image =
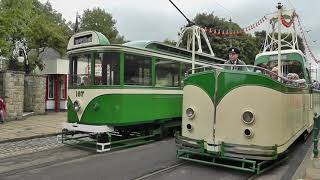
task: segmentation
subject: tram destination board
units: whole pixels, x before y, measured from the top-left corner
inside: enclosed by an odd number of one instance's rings
[[[77,45],[87,43],[92,42],[92,34],[88,34],[90,35],[79,36],[81,37],[75,37],[74,40],[74,45]]]

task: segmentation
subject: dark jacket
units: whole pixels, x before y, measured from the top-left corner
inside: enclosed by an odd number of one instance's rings
[[[232,66],[226,66],[223,68],[230,70],[246,71],[250,71],[249,70],[247,67],[243,67],[243,66],[242,67]],[[246,65],[244,62],[239,59],[238,59],[234,61],[230,60],[226,61],[224,64],[236,65]]]

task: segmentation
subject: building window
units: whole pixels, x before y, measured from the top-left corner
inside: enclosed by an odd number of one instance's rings
[[[180,64],[181,63],[172,61],[160,59],[156,62],[155,66],[156,74],[156,86],[173,87],[179,87],[180,85]]]
[[[61,93],[60,98],[61,100],[65,100],[65,83],[63,78],[64,78],[63,76],[60,80],[60,95]]]
[[[151,71],[152,67],[151,59],[152,58],[148,57],[127,54],[125,55],[124,76],[124,80],[126,85],[136,85],[151,86],[152,81],[151,80],[152,75]]]
[[[49,76],[48,79],[48,99],[54,99],[54,76]]]

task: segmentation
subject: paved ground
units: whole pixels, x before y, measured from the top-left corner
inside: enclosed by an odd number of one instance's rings
[[[264,174],[259,176],[253,176],[253,174],[225,168],[216,167],[178,160],[175,156],[175,149],[174,139],[168,139],[137,147],[107,153],[97,154],[93,151],[87,151],[59,144],[54,137],[34,139],[39,142],[27,140],[34,148],[19,149],[22,152],[26,152],[26,149],[32,149],[37,152],[21,155],[17,155],[13,154],[0,159],[0,179],[8,180],[21,179],[28,180],[39,179],[50,180],[57,179],[61,180],[74,179],[80,180],[85,179],[110,179],[115,180],[119,179],[152,180],[174,180],[178,179],[191,180],[195,179],[208,180],[216,179],[241,180],[253,178],[258,180],[281,179],[289,179],[299,163],[299,158],[304,156],[303,148],[305,143],[301,140],[295,145],[294,149],[289,155],[289,160],[288,160]],[[307,142],[310,143],[310,138]],[[12,142],[16,144],[19,142]]]
[[[167,140],[161,141],[137,147],[117,151],[108,153],[98,154],[85,154],[89,151],[80,151],[76,148],[73,149],[64,147],[60,147],[55,150],[54,149],[31,154],[27,156],[12,158],[0,159],[0,168],[5,169],[2,174],[0,170],[0,179],[7,180],[13,180],[17,179],[32,180],[37,179],[49,180],[53,179],[66,180],[70,179],[85,180],[89,179],[96,180],[108,179],[117,180],[124,180],[135,179],[150,173],[178,164],[182,162],[175,157],[175,147],[173,138]],[[250,174],[223,168],[214,168],[194,163],[186,163],[182,166],[187,170],[181,175],[177,179],[193,180],[194,179],[225,179],[226,177],[230,179],[246,179],[252,175]],[[161,177],[153,176],[140,179],[167,179]],[[27,163],[31,164],[28,167]]]
[[[4,124],[0,124],[0,143],[8,141],[17,140],[29,139],[33,137],[37,137],[46,136],[59,133],[61,132],[61,127],[62,122],[66,122],[67,116],[66,112],[61,112],[57,113],[53,112],[50,112],[45,115],[43,115],[31,116],[23,120],[18,120],[5,122]]]
[[[148,145],[101,155],[97,155],[66,146],[59,143],[54,135],[61,132],[61,124],[66,121],[66,112],[56,113],[51,112],[45,115],[32,116],[20,121],[11,121],[0,124],[0,179],[3,177],[18,179],[22,178],[31,179],[44,177],[46,173],[51,174],[55,179],[61,177],[54,174],[59,171],[63,172],[63,168],[72,169],[77,172],[78,179],[86,179],[91,178],[86,173],[92,174],[100,173],[100,177],[105,177],[105,170],[108,170],[108,177],[112,177],[112,179],[125,179],[138,178],[155,171],[165,169],[169,167],[165,172],[141,179],[192,179],[198,178],[203,179],[211,179],[213,176],[216,179],[246,179],[253,175],[220,168],[212,168],[207,166],[197,165],[193,163],[186,163],[179,165],[181,162],[175,158],[175,153],[174,142],[171,140],[155,143]],[[280,176],[283,179],[297,179],[301,178],[310,179],[320,179],[320,159],[316,159],[312,158],[312,148],[309,136],[309,141],[301,144],[290,156],[288,161],[271,171],[261,176],[255,177],[255,179],[278,179]],[[1,172],[14,171],[21,172],[13,176],[7,176]],[[93,155],[93,158],[78,159],[82,156]],[[67,178],[75,175],[64,172]],[[123,169],[127,169],[129,174],[123,174]],[[74,158],[79,160],[66,163]],[[65,162],[57,166],[57,162]],[[296,172],[296,168],[301,163],[301,164]],[[171,169],[171,167],[177,165],[178,166]],[[24,171],[29,168],[31,171]],[[305,151],[309,151],[306,156]],[[303,163],[300,162],[304,158]]]
[[[319,158],[314,158],[313,151],[313,143],[312,145],[308,150],[307,154],[305,156],[303,161],[298,168],[292,177],[292,180],[305,179],[305,180],[312,179],[320,179],[320,155]],[[318,148],[319,150],[320,148],[320,144]]]
[[[51,136],[49,137],[37,138],[24,140],[11,142],[0,143],[0,159],[3,158],[13,157],[19,155],[25,154],[42,151],[51,149],[63,146],[63,145],[60,141],[59,143],[56,136]]]

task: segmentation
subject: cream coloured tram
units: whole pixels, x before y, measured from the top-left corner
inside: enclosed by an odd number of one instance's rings
[[[276,65],[277,51],[258,54],[254,66],[247,66],[248,71],[240,71],[228,70],[227,65],[217,65],[208,70],[198,73],[189,75],[185,80],[183,97],[182,130],[181,135],[176,136],[177,152],[177,158],[188,160],[260,173],[268,167],[268,163],[273,163],[280,159],[297,138],[305,133],[310,133],[313,126],[313,113],[319,111],[320,94],[310,86],[311,82],[310,76],[305,64],[305,59],[300,50],[282,50],[282,64],[284,71],[284,76],[289,73],[294,73],[299,75],[300,80],[290,80],[284,77],[279,77],[263,67]]]

